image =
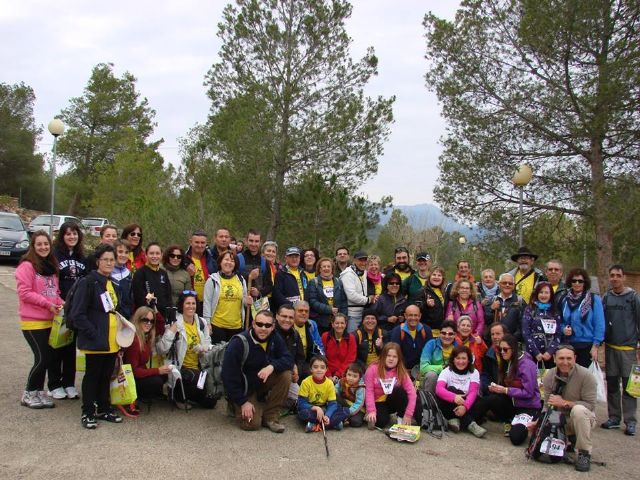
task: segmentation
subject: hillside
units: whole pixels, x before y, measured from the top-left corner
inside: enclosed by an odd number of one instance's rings
[[[411,226],[415,229],[422,230],[437,226],[441,227],[448,232],[458,231],[469,239],[476,238],[479,234],[476,230],[457,222],[453,219],[445,215],[437,206],[428,203],[413,205],[400,205],[392,207],[401,211],[408,219]],[[379,227],[373,231],[375,232],[374,236],[377,235],[378,230],[387,223],[391,214],[391,210],[385,215],[381,215]]]

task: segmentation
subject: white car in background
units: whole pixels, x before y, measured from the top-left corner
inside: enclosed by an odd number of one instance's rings
[[[95,236],[99,237],[102,229],[105,225],[109,225],[110,223],[108,219],[99,217],[87,217],[82,220],[82,223],[86,230],[88,235]]]
[[[49,230],[52,223],[51,220],[52,216],[49,214],[44,214],[36,217],[31,221],[28,228],[29,234],[39,230],[43,230],[49,233]],[[69,221],[78,224],[82,228],[84,228],[79,218],[67,215],[53,215],[53,236],[56,236],[62,224]]]

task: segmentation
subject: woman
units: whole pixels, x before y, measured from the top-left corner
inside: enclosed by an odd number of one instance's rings
[[[365,374],[365,403],[367,412],[365,419],[371,427],[385,428],[390,422],[391,414],[396,413],[398,417],[402,419],[402,423],[409,425],[415,418],[415,424],[420,425],[422,419],[421,410],[411,378],[403,363],[401,348],[397,343],[389,342],[382,350],[379,360],[368,367]]]
[[[192,281],[190,276],[184,267],[183,259],[185,258],[184,252],[180,246],[176,245],[171,245],[165,249],[163,256],[163,266],[167,273],[171,287],[172,305],[176,305],[178,297],[183,291],[192,289]]]
[[[375,255],[368,256],[367,265],[367,296],[373,295],[377,297],[383,293],[382,281],[383,275],[380,268],[381,260],[379,256]]]
[[[457,328],[456,343],[460,345],[465,345],[472,351],[474,367],[481,375],[482,371],[482,364],[483,358],[488,349],[482,338],[482,337],[472,334],[472,322],[469,316],[464,315],[459,318]]]
[[[130,247],[129,258],[126,266],[130,271],[132,275],[146,264],[146,257],[145,252],[142,247],[142,228],[137,224],[133,223],[126,226],[124,228],[121,235],[121,239],[126,240]]]
[[[375,310],[366,308],[363,312],[361,325],[355,333],[357,347],[357,360],[363,367],[367,367],[373,363],[378,361],[380,355],[383,347],[385,338],[383,330],[377,326],[378,322]]]
[[[178,299],[176,321],[167,328],[157,345],[158,352],[166,357],[167,365],[171,365],[179,370],[181,380],[175,380],[173,376],[169,376],[173,391],[172,397],[179,408],[186,409],[190,408],[188,401],[196,402],[204,408],[214,408],[218,400],[207,397],[204,389],[199,389],[197,385],[201,373],[199,356],[210,349],[211,343],[208,323],[196,315],[196,292],[188,292],[180,295]],[[182,381],[182,387],[177,385],[177,381]],[[182,394],[184,387],[184,397]]]
[[[472,354],[469,348],[463,345],[459,345],[454,348],[449,360],[448,366],[439,375],[435,390],[437,403],[448,423],[449,430],[456,432],[466,429],[479,439],[488,431],[477,424],[470,412],[477,398],[480,382],[478,371],[473,367]]]
[[[331,317],[338,313],[347,314],[347,300],[340,279],[334,276],[334,265],[332,260],[327,257],[323,257],[317,262],[316,271],[316,275],[313,279],[309,281],[306,294],[310,305],[310,316],[317,324],[320,333],[328,332],[331,327]]]
[[[356,342],[354,337],[350,333],[346,332],[347,322],[347,316],[342,313],[337,313],[333,318],[331,322],[331,330],[322,334],[321,338],[326,356],[328,361],[327,377],[332,378],[335,384],[344,375],[349,364],[355,361],[356,357]]]
[[[137,397],[141,400],[151,400],[162,396],[162,389],[171,368],[167,365],[147,366],[152,358],[155,342],[155,313],[150,307],[141,307],[136,310],[131,320],[136,328],[136,334],[132,344],[124,351],[124,362],[131,365],[136,384]],[[127,415],[137,415],[139,411],[134,403],[127,407],[118,406]]]
[[[528,433],[526,425],[538,417],[541,404],[541,399],[537,381],[537,368],[535,363],[527,352],[520,354],[517,339],[508,333],[499,343],[499,349],[500,355],[506,368],[499,371],[498,383],[491,383],[488,387],[490,394],[478,399],[472,409],[471,414],[477,421],[482,421],[488,411],[492,411],[495,418],[505,423],[505,436],[509,436],[513,445],[520,445],[527,439]],[[513,425],[512,422],[516,416],[518,417]]]
[[[578,364],[588,368],[590,363],[597,360],[599,345],[603,342],[605,328],[603,308],[600,296],[590,292],[591,282],[588,274],[583,268],[575,268],[570,271],[566,278],[566,284],[570,287],[560,306],[562,316],[563,332],[566,341],[575,348]]]
[[[59,268],[58,276],[60,289],[60,295],[63,300],[67,299],[68,292],[76,281],[87,274],[87,268],[83,245],[83,232],[76,222],[66,222],[61,225],[58,236],[54,242],[54,254],[58,262]],[[48,388],[51,396],[55,399],[78,399],[78,393],[75,387],[76,363],[76,340],[74,335],[74,341],[64,347],[51,349],[50,366],[48,372]]]
[[[453,284],[451,295],[451,299],[446,308],[446,319],[457,322],[461,315],[467,315],[472,319],[473,327],[472,331],[475,336],[482,336],[484,332],[484,312],[482,304],[476,299],[478,295],[476,290],[475,283],[468,280],[460,280]]]
[[[458,344],[455,340],[457,325],[454,321],[445,320],[443,323],[439,332],[439,336],[429,340],[423,349],[420,358],[420,375],[423,379],[423,389],[427,392],[434,394],[437,381],[439,375],[449,363],[449,360],[454,349]]]
[[[253,300],[248,293],[245,279],[238,273],[239,263],[237,256],[232,251],[225,251],[218,258],[219,271],[210,275],[205,284],[203,303],[203,316],[206,322],[211,323],[211,343],[215,344],[224,341],[229,341],[234,335],[243,331],[245,324],[246,306],[252,304]]]
[[[304,270],[308,280],[313,279],[316,275],[316,267],[318,260],[320,257],[318,250],[315,248],[307,248],[302,251],[302,269]]]
[[[148,306],[157,310],[156,329],[156,334],[161,335],[164,331],[165,326],[166,308],[172,306],[171,295],[171,285],[167,274],[165,270],[161,268],[162,251],[159,243],[151,242],[146,249],[146,263],[134,272],[132,285],[134,305],[136,309],[142,306]]]
[[[129,260],[129,243],[125,240],[118,239],[113,243],[116,253],[116,262],[113,270],[111,274],[111,278],[118,289],[120,301],[119,310],[123,316],[128,319],[133,313],[133,307],[132,288],[133,276],[130,271],[126,266]]]
[[[548,370],[554,366],[553,356],[561,340],[561,330],[562,318],[555,308],[554,296],[551,284],[547,282],[540,282],[535,288],[530,300],[530,304],[525,309],[522,322],[522,333],[527,352],[538,362],[542,362]]]
[[[400,293],[401,283],[401,278],[397,273],[392,273],[383,278],[383,292],[378,298],[374,305],[375,311],[377,315],[379,325],[384,331],[389,332],[397,325],[401,324],[404,318],[403,314],[407,304],[407,300],[405,296]]]
[[[74,296],[71,312],[78,330],[77,344],[80,351],[86,355],[86,369],[82,384],[82,410],[81,423],[84,428],[93,429],[97,428],[97,419],[113,423],[119,423],[123,420],[110,406],[110,380],[113,373],[119,348],[116,341],[117,319],[115,313],[119,303],[118,292],[110,278],[115,264],[115,252],[113,246],[106,244],[99,244],[95,250],[96,268],[80,281]]]
[[[58,263],[52,251],[50,237],[45,231],[41,230],[36,232],[31,236],[29,249],[24,255],[15,271],[16,285],[18,295],[21,330],[34,355],[34,362],[28,376],[26,388],[21,400],[21,404],[27,407],[36,409],[43,408],[53,408],[54,404],[44,391],[45,377],[49,368],[51,356],[51,348],[48,343],[54,316],[60,313],[64,302],[59,293],[58,276]]]
[[[278,247],[277,242],[271,241],[265,241],[261,248],[261,252],[267,261],[271,274],[272,286],[275,282],[275,276],[277,272],[281,267],[281,264],[277,261]]]
[[[424,288],[422,298],[422,305],[421,309],[422,313],[421,322],[431,328],[433,336],[437,337],[443,322],[446,304],[446,300],[444,295],[445,279],[445,272],[443,268],[439,266],[434,266],[430,274],[429,278]]]

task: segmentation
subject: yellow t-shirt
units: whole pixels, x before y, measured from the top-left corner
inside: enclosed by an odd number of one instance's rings
[[[289,268],[289,273],[290,273],[294,276],[296,280],[298,285],[299,295],[299,300],[304,300],[304,290],[301,277],[300,270],[296,268]]]
[[[400,276],[401,280],[403,281],[411,275],[411,271],[408,271],[404,272],[397,269],[394,269],[395,273]]]
[[[203,268],[201,260],[194,257],[192,257],[195,269],[195,273],[193,277],[193,287],[196,292],[198,301],[202,301],[203,299],[204,288],[206,281]]]
[[[527,278],[522,281],[519,280],[523,277],[519,270],[516,272],[515,279],[516,287],[515,287],[517,295],[523,298],[526,304],[528,304],[534,289],[534,280],[535,274],[531,273]]]
[[[414,339],[415,341],[417,330],[413,330],[409,329],[409,334],[411,335],[412,339]]]
[[[309,376],[303,380],[299,390],[299,396],[306,397],[311,404],[315,406],[325,406],[330,401],[336,401],[336,394],[333,382],[326,377],[323,382],[319,384],[314,381],[313,376]]]
[[[379,357],[376,349],[372,333],[371,335],[368,335],[368,344],[369,346],[367,354],[366,365],[367,367],[371,364],[377,361]]]
[[[328,303],[332,308],[334,304],[333,297],[334,287],[334,283],[332,279],[328,280],[326,280],[322,279],[322,288]]]
[[[426,283],[427,279],[425,278],[423,278],[418,275],[417,278],[418,278],[420,282],[422,287],[424,287]]]
[[[374,291],[375,295],[381,295],[382,293],[382,283],[380,282],[375,284],[374,285]]]
[[[316,274],[315,272],[310,272],[305,270],[305,274],[306,276],[308,281],[310,281],[315,278]]]
[[[299,334],[300,336],[304,351],[306,352],[307,350],[307,339],[305,325],[298,327],[298,326],[294,324],[293,326]]]
[[[446,365],[448,362],[451,354],[453,350],[453,345],[448,346],[450,347],[443,347],[442,351],[443,353],[443,365]]]
[[[264,341],[266,342],[259,342],[260,347],[266,352],[267,348],[268,342]]]
[[[233,275],[229,280],[220,276],[220,293],[218,303],[211,322],[216,327],[228,329],[237,329],[242,328],[242,293],[243,295],[242,285],[237,275]]]
[[[437,287],[433,287],[432,289],[434,292],[438,297],[443,305],[444,305],[444,295],[441,288]]]
[[[109,342],[109,349],[106,351],[95,351],[81,350],[82,353],[89,354],[96,354],[113,353],[117,352],[120,348],[116,342],[117,324],[117,319],[115,313],[109,313],[109,332],[108,336]],[[118,300],[111,280],[107,280],[106,285],[106,289],[110,296],[115,309],[116,306],[117,308]]]
[[[198,354],[194,351],[194,347],[200,343],[200,339],[195,319],[192,324],[184,322],[184,325],[187,342],[187,349],[184,357],[182,366],[188,369],[197,370],[199,367],[198,358]]]

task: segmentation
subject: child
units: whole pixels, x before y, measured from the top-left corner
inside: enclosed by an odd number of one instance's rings
[[[362,426],[364,418],[365,385],[364,383],[362,366],[357,361],[349,365],[345,375],[335,386],[338,404],[349,409],[349,417],[346,421],[353,427],[358,427]]]
[[[298,402],[298,416],[301,421],[306,422],[305,432],[319,431],[321,421],[327,428],[342,429],[344,420],[349,417],[349,409],[345,407],[338,407],[336,400],[336,392],[332,381],[326,375],[328,365],[327,360],[323,355],[312,356],[310,363],[311,376],[304,379],[300,387]]]
[[[133,309],[131,289],[132,281],[132,274],[126,265],[129,260],[130,247],[126,240],[116,240],[114,246],[116,253],[116,262],[111,276],[119,291],[119,296],[121,300],[121,313],[128,319],[134,314]]]

